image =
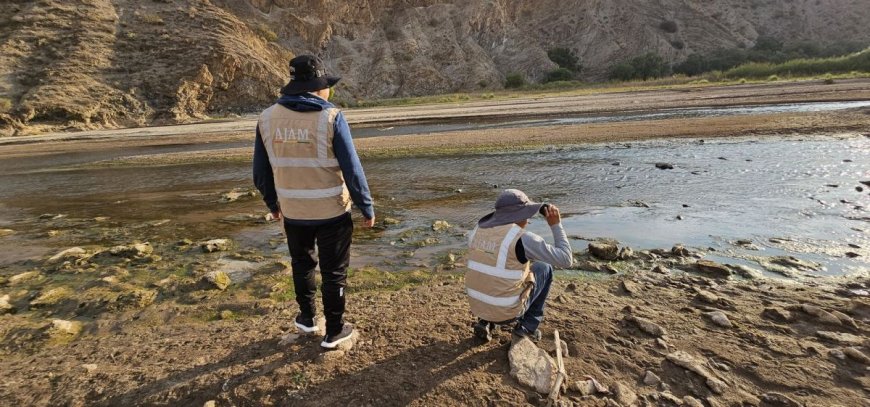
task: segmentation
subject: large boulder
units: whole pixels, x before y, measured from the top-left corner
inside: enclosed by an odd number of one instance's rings
[[[512,345],[509,351],[509,361],[511,369],[510,374],[514,377],[522,384],[532,388],[539,393],[548,394],[556,380],[558,371],[555,360],[551,357],[543,350],[539,348],[528,338],[524,337]]]
[[[232,282],[232,281],[228,274],[222,271],[211,271],[205,275],[204,280],[208,283],[212,285],[216,288],[220,290],[225,290]]]
[[[618,253],[619,249],[618,245],[610,242],[591,242],[588,246],[589,253],[593,256],[599,259],[606,260],[616,260],[618,257]]]
[[[716,278],[727,278],[731,276],[731,270],[727,266],[708,260],[699,260],[696,264],[697,270],[701,273],[709,275]]]

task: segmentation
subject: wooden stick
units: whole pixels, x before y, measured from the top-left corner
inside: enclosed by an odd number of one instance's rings
[[[554,336],[556,347],[557,369],[558,369],[557,376],[548,396],[548,406],[554,406],[559,397],[560,397],[562,384],[568,378],[564,368],[563,357],[562,359],[561,343],[558,330],[554,330]]]

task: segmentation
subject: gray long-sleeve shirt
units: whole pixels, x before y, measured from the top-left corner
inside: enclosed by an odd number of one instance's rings
[[[572,250],[565,231],[561,223],[551,226],[554,241],[554,245],[550,245],[540,236],[534,233],[527,231],[524,232],[520,240],[516,246],[516,253],[518,260],[522,262],[529,261],[538,261],[550,264],[557,268],[568,268],[572,266],[573,262],[573,257]]]

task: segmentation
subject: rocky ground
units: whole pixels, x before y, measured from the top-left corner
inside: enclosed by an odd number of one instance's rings
[[[292,336],[295,310],[286,262],[276,250],[248,247],[224,238],[169,241],[164,236],[172,221],[153,221],[131,228],[114,226],[110,219],[76,219],[48,214],[31,221],[52,233],[79,240],[132,241],[122,245],[87,245],[3,267],[0,293],[2,351],[0,397],[17,405],[200,405],[213,400],[218,405],[543,405],[545,395],[517,381],[508,357],[510,334],[502,331],[492,343],[482,344],[472,338],[462,278],[454,269],[463,262],[461,253],[434,260],[428,271],[393,273],[361,268],[351,274],[349,321],[357,325],[359,338],[351,350],[321,353],[317,338]],[[591,406],[801,406],[857,406],[867,402],[868,391],[870,305],[867,280],[836,279],[799,283],[759,277],[759,271],[701,260],[705,252],[684,247],[636,252],[605,239],[576,251],[576,271],[560,272],[550,296],[540,347],[552,355],[556,347],[551,335],[557,328],[566,344],[564,405]],[[461,234],[445,222],[405,234],[410,246],[417,242],[461,240]],[[278,248],[283,241],[263,219],[239,219],[272,236],[269,248]],[[800,272],[811,266],[782,257],[775,266]],[[241,199],[246,192],[227,193],[223,199]],[[396,220],[387,219],[382,228],[395,227]],[[84,223],[92,225],[87,233],[80,232]],[[517,352],[538,352],[534,346]]]

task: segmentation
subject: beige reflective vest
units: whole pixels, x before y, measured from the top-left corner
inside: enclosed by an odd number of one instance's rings
[[[296,112],[277,103],[263,112],[258,121],[259,131],[272,167],[277,195],[282,213],[285,218],[300,220],[316,220],[329,219],[342,215],[351,209],[351,200],[340,167],[333,150],[334,124],[338,109],[332,108],[309,112]]]
[[[534,283],[534,277],[530,271],[529,262],[521,263],[516,256],[516,245],[524,232],[522,228],[514,224],[487,228],[476,228],[469,237],[468,268],[465,278],[471,311],[477,317],[492,322],[503,322],[519,317],[524,311]]]

